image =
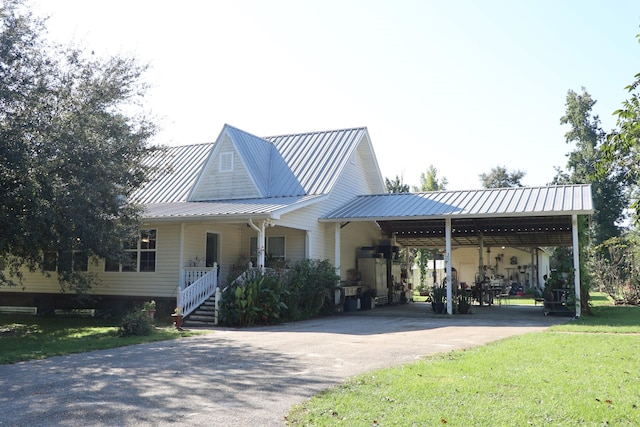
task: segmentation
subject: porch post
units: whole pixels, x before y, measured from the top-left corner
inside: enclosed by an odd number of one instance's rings
[[[334,226],[334,241],[335,239],[334,246],[334,266],[336,275],[341,276],[340,272],[341,266],[341,227],[340,229],[341,224],[337,221]]]
[[[305,243],[305,258],[311,258],[312,233],[310,230],[306,230],[305,235],[306,236]]]
[[[180,228],[180,238],[179,261],[179,287],[181,290],[185,288],[185,283],[184,260],[184,241],[185,223],[181,223]]]
[[[576,317],[580,317],[581,313],[581,303],[580,280],[579,248],[578,231],[578,225],[577,214],[572,214],[572,227],[573,249],[573,259],[574,275],[575,297],[575,313]]]
[[[257,227],[253,222],[250,217],[248,220],[248,225],[252,228],[258,233],[257,240],[257,255],[257,263],[262,272],[264,272],[265,250],[266,249],[265,228],[266,221],[262,221],[261,227]]]
[[[446,279],[447,289],[447,314],[452,315],[453,306],[452,303],[452,277],[451,254],[451,218],[447,217],[445,220],[445,224],[446,250],[446,255],[445,259],[446,265],[446,273],[447,281]]]

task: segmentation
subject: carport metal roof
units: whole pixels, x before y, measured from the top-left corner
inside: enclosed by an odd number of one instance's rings
[[[360,196],[319,220],[325,222],[376,221],[387,236],[395,236],[398,243],[404,246],[419,247],[443,247],[445,243],[445,219],[452,219],[451,246],[477,246],[482,235],[483,245],[521,247],[561,246],[572,246],[572,215],[589,215],[593,213],[591,188],[589,184],[574,185],[535,187],[524,187],[455,191],[441,191],[421,193],[399,193]]]

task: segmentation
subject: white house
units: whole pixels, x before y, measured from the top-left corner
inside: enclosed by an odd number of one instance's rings
[[[341,242],[343,257],[335,263],[335,226],[317,220],[357,195],[382,193],[386,191],[367,129],[358,128],[260,138],[226,124],[214,143],[165,148],[152,154],[145,163],[154,169],[151,180],[134,194],[133,201],[145,205],[144,222],[139,241],[130,247],[132,266],[101,260],[96,264],[88,263],[88,271],[98,274],[100,282],[90,292],[97,300],[111,300],[124,297],[130,300],[176,298],[180,289],[210,271],[215,262],[219,269],[211,282],[224,281],[236,266],[246,267],[251,258],[255,265],[264,265],[265,259],[292,262],[305,258],[330,259],[343,272],[355,267],[355,250],[361,246],[374,244],[381,237],[376,223],[360,223],[346,229]],[[21,305],[39,305],[60,293],[56,275],[27,274],[21,288],[0,288],[0,296]],[[64,303],[59,299],[51,304],[58,306]]]
[[[85,267],[100,280],[90,291],[95,308],[137,303],[153,298],[169,305],[177,304],[187,313],[192,311],[238,268],[245,268],[250,259],[258,266],[277,261],[285,263],[307,258],[331,260],[344,281],[357,265],[356,252],[363,247],[375,247],[382,240],[406,247],[445,248],[448,269],[458,261],[464,278],[475,268],[471,260],[473,251],[482,253],[488,247],[526,247],[572,245],[577,248],[577,215],[592,214],[590,185],[436,192],[413,194],[387,194],[367,128],[356,128],[261,138],[225,124],[215,142],[167,148],[153,153],[144,163],[153,169],[150,181],[133,195],[133,201],[145,205],[144,222],[138,241],[129,243],[130,266],[102,259]],[[1,305],[65,308],[72,299],[60,293],[56,275],[26,274],[21,288],[0,287]],[[470,252],[456,261],[455,251]]]

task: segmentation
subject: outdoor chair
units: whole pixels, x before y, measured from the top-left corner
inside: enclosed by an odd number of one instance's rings
[[[507,285],[498,293],[497,297],[499,305],[502,305],[502,301],[505,300],[505,303],[508,303],[510,297],[511,285]]]

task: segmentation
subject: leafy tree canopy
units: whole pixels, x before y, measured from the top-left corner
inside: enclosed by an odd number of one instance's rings
[[[633,202],[631,206],[636,212],[636,221],[640,211],[640,198],[638,198],[637,189],[640,182],[640,72],[634,76],[634,81],[626,87],[629,98],[623,102],[621,108],[613,112],[617,118],[616,129],[608,134],[600,149],[602,153],[602,157],[598,159],[596,168],[599,177],[608,176],[619,176],[629,185],[632,193]],[[636,37],[640,42],[640,34]]]
[[[44,21],[33,16],[22,0],[5,0],[0,8],[0,182],[3,190],[0,196],[0,283],[11,284],[20,276],[20,267],[44,271],[45,263],[53,259],[61,286],[81,291],[91,284],[89,275],[74,272],[74,260],[78,253],[94,257],[122,258],[121,242],[135,234],[141,209],[127,202],[131,193],[145,181],[145,171],[140,158],[149,151],[148,141],[155,131],[155,126],[142,110],[139,102],[147,89],[140,79],[146,68],[131,58],[117,57],[98,59],[75,48],[58,46],[46,41]]]
[[[426,173],[421,173],[420,178],[420,186],[416,187],[414,185],[414,191],[419,192],[434,191],[438,191],[445,190],[448,183],[448,181],[444,176],[442,179],[438,179],[437,170],[434,165],[430,165]]]
[[[385,178],[385,185],[388,193],[406,193],[410,192],[409,185],[403,183],[403,177],[396,175],[394,180],[389,180],[389,178]]]
[[[599,244],[610,238],[620,234],[620,228],[617,224],[624,218],[624,210],[628,204],[628,200],[625,190],[624,176],[619,173],[597,174],[597,165],[602,157],[601,145],[606,141],[606,133],[601,129],[599,117],[593,114],[592,110],[596,102],[583,87],[581,94],[569,89],[566,99],[566,114],[560,119],[561,124],[571,126],[565,134],[566,144],[575,144],[575,149],[567,155],[568,159],[565,173],[556,167],[557,173],[552,184],[574,184],[591,183],[592,191],[594,211],[591,233],[595,243]]]
[[[490,170],[488,174],[483,173],[479,175],[482,187],[487,188],[522,187],[521,179],[525,176],[526,172],[520,170],[508,171],[505,166],[498,166]]]

